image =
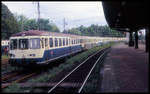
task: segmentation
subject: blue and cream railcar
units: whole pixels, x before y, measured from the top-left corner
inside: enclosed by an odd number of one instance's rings
[[[12,37],[10,37],[10,48],[9,52],[10,56],[9,63],[12,65],[20,65],[37,64],[46,64],[50,61],[55,60],[59,58],[64,57],[77,52],[81,51],[82,49],[80,42],[80,40],[78,37],[78,36],[66,34],[49,32],[35,30],[32,30],[28,31],[22,32],[12,35]]]
[[[97,46],[101,45],[101,43],[105,42],[114,41],[118,40],[118,38],[104,37],[98,37],[80,36],[68,34],[58,33],[42,31],[35,30],[31,30],[29,31],[21,32],[13,35],[10,37],[9,50],[10,57],[9,62],[12,65],[19,65],[23,66],[23,65],[42,64],[47,64],[51,61],[70,55],[74,53],[76,53],[84,49],[89,49],[95,46]],[[123,40],[125,39],[120,39]]]

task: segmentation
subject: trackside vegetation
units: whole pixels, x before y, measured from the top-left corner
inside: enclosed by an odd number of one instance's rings
[[[115,43],[107,43],[109,44],[105,44],[102,46],[98,46],[88,50],[72,57],[65,62],[66,63],[61,64],[58,66],[48,70],[48,72],[44,74],[39,76],[36,78],[28,80],[27,82],[36,83],[42,83],[40,82],[45,83],[49,81],[49,80],[53,78],[57,75],[64,70],[69,70],[71,71],[74,64],[77,63],[83,62],[86,58],[99,50],[103,48],[109,47],[113,44]],[[19,87],[19,84],[15,83],[11,85],[7,88],[2,91],[5,92],[21,92],[19,91],[24,92],[28,92],[26,91],[30,92],[28,91],[32,92],[37,92],[35,91],[34,91],[32,87],[29,89],[31,90],[27,89],[29,90]],[[90,82],[93,84],[96,84],[92,82]]]
[[[102,82],[102,77],[101,76],[103,75],[100,75],[100,70],[103,66],[103,63],[105,59],[105,56],[101,62],[99,61],[96,65],[88,79],[81,93],[100,93],[101,85],[100,87],[101,80]],[[108,45],[112,46],[116,43],[111,43]]]
[[[100,68],[104,67],[103,66],[103,63],[98,62],[94,69],[89,77],[89,80],[88,78],[87,82],[84,87],[81,93],[83,92],[86,93],[94,93],[92,92],[97,93],[101,93],[99,92],[100,90],[100,83],[102,79],[100,73]]]
[[[1,55],[1,59],[4,60],[2,59],[7,59],[10,58],[6,55]]]

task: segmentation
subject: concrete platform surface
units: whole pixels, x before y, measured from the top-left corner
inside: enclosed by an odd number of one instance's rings
[[[101,92],[148,92],[149,74],[148,72],[149,68],[149,63],[148,53],[145,53],[145,51],[140,49],[134,49],[134,47],[127,47],[129,46],[122,43],[121,43],[112,47],[111,51],[108,54],[104,62],[103,78],[102,81]]]

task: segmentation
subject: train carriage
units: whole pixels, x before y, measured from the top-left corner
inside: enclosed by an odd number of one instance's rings
[[[89,49],[95,46],[99,46],[100,45],[104,42],[112,41],[116,41],[117,39],[118,38],[98,37],[81,36],[75,35],[67,34],[51,32],[42,31],[34,30],[30,30],[28,31],[20,32],[11,36],[9,42],[10,40],[9,49],[10,49],[9,52],[10,56],[9,63],[16,66],[21,65],[21,66],[28,65],[36,64],[38,65],[43,64],[47,64],[51,61],[76,53],[85,49]]]
[[[19,65],[36,64],[46,64],[50,61],[55,60],[59,58],[67,56],[74,53],[78,52],[82,50],[79,37],[75,35],[71,35],[59,33],[49,32],[35,30],[31,30],[29,31],[22,32],[12,35],[12,37],[10,39],[10,49],[9,54],[10,52],[10,58],[9,63],[12,65]]]

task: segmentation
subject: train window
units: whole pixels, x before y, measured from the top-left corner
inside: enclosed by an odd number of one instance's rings
[[[10,42],[10,49],[12,50],[17,49],[17,39],[11,39]]]
[[[48,38],[45,38],[45,47],[49,46],[48,45]]]
[[[58,42],[56,37],[55,39],[55,47],[59,46],[58,45]]]
[[[71,39],[70,43],[71,41],[71,44],[73,44],[73,40]]]
[[[73,44],[75,44],[75,40],[73,40]]]
[[[59,46],[62,46],[61,38],[59,38]]]
[[[83,41],[84,40],[80,39],[80,43],[83,43]]]
[[[63,46],[65,46],[65,38],[63,38]]]
[[[41,41],[42,48],[44,48],[44,38],[42,38]]]
[[[19,39],[19,49],[28,49],[29,40],[27,39]]]
[[[68,45],[68,39],[66,39],[66,45]]]
[[[31,38],[29,43],[30,49],[39,49],[40,47],[40,38]]]
[[[74,40],[74,44],[76,44],[76,40]]]
[[[51,38],[49,38],[49,43],[50,47],[53,47],[53,39]]]

